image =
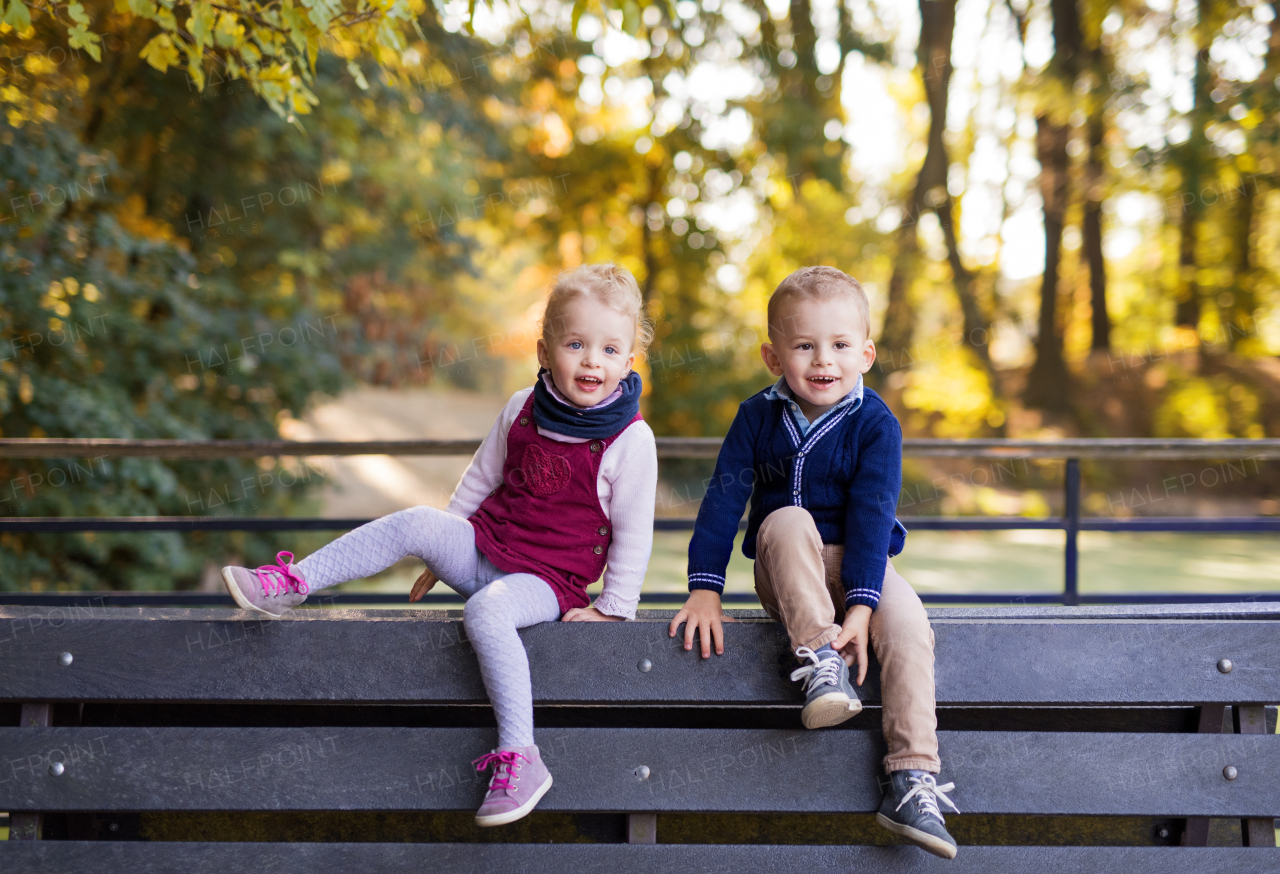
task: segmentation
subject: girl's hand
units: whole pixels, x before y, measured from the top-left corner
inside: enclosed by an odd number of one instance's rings
[[[432,571],[428,568],[420,575],[412,587],[409,599],[410,602],[415,602],[419,600],[432,589],[438,580]]]
[[[563,615],[560,621],[565,622],[611,622],[626,621],[621,617],[611,616],[603,613],[593,607],[587,608],[572,608]]]

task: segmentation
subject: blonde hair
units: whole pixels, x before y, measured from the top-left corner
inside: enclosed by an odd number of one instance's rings
[[[632,351],[642,356],[652,341],[654,334],[652,323],[645,314],[643,298],[635,278],[626,268],[611,262],[581,266],[560,275],[547,300],[540,327],[542,338],[549,347],[554,344],[555,334],[551,327],[561,321],[560,313],[569,301],[580,296],[590,297],[633,319],[637,327]]]
[[[864,331],[869,339],[870,325],[869,302],[863,287],[855,278],[833,267],[825,266],[802,267],[788,275],[777,287],[769,299],[767,307],[767,329],[771,338],[783,332],[778,316],[784,304],[793,299],[815,299],[826,300],[839,295],[848,295],[852,297],[862,319]]]

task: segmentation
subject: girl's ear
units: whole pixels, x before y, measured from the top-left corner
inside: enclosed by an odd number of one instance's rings
[[[549,369],[549,354],[544,339],[540,338],[537,340],[536,349],[537,358],[540,367]]]

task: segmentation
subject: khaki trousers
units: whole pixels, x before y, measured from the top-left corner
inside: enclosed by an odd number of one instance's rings
[[[886,773],[910,768],[939,773],[934,677],[934,634],[920,598],[886,559],[886,572],[878,606],[872,613],[869,625],[870,643],[880,665],[883,726],[888,752],[883,762]],[[762,523],[756,539],[755,589],[766,612],[784,625],[793,648],[804,646],[814,649],[837,639],[845,614],[840,568],[844,550],[842,545],[823,544],[811,514],[802,507],[788,506],[771,513]]]

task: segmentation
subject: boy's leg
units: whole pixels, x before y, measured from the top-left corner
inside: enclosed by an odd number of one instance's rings
[[[876,820],[884,827],[936,855],[949,859],[957,854],[956,842],[946,829],[944,809],[956,810],[946,793],[955,787],[950,783],[939,785],[934,776],[941,770],[937,744],[934,680],[934,636],[921,600],[907,582],[887,562],[880,600],[870,620],[870,641],[881,666],[881,688],[884,730],[888,751],[883,763],[890,782]]]
[[[534,742],[531,680],[527,656],[517,629],[560,618],[557,596],[547,583],[535,575],[519,573],[498,577],[468,598],[464,610],[464,622],[468,638],[477,654],[486,691],[495,711],[499,729],[498,748],[476,760],[478,770],[494,769],[486,796],[476,815],[477,825],[492,826],[510,823],[528,814],[553,783]]]
[[[768,515],[757,533],[757,556],[755,564],[756,590],[767,612],[783,623],[801,667],[791,674],[792,681],[802,681],[806,699],[800,715],[803,725],[810,729],[829,727],[843,722],[860,712],[861,706],[844,661],[830,646],[842,628],[834,622],[835,608],[829,592],[830,583],[827,557],[835,547],[823,545],[811,514],[801,507],[785,507]]]
[[[871,643],[880,665],[883,725],[888,752],[883,761],[885,772],[913,769],[937,773],[941,770],[938,750],[934,674],[934,650],[935,638],[922,602],[908,583],[887,563],[879,604],[872,614],[869,627]]]
[[[420,557],[438,578],[465,596],[470,595],[477,570],[474,530],[468,520],[431,507],[419,506],[385,516],[351,531],[302,560],[296,566],[312,592],[348,580],[363,578],[383,570],[409,555]]]
[[[803,647],[815,650],[835,640],[842,628],[835,620],[835,608],[828,590],[827,573],[824,563],[824,546],[811,514],[802,507],[788,506],[770,513],[761,524],[756,537],[755,588],[763,607],[769,615],[781,622],[789,635],[792,649]]]

